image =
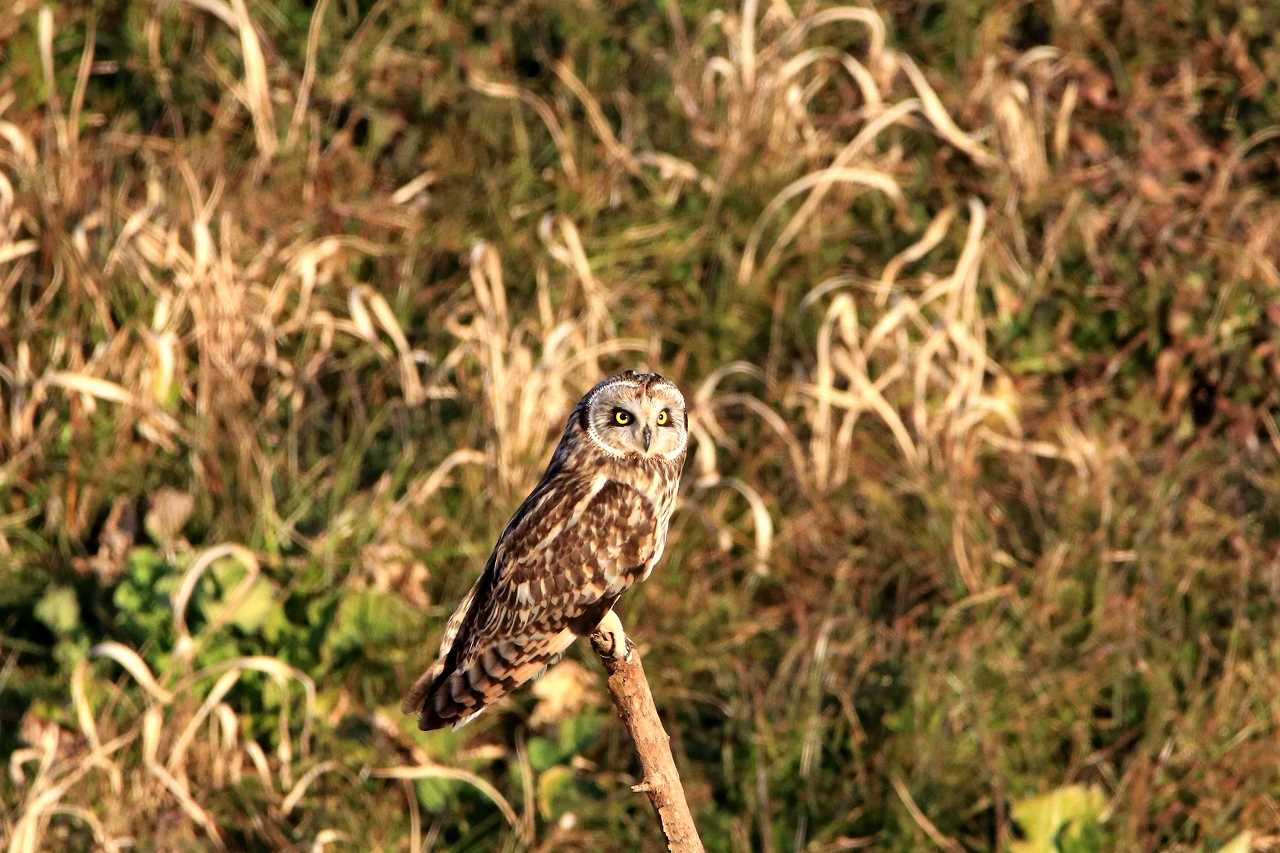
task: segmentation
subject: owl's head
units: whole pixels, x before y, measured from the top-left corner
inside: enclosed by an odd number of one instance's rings
[[[576,414],[590,441],[597,447],[616,457],[635,455],[674,461],[684,453],[687,443],[687,420],[685,400],[679,389],[670,381],[655,373],[641,373],[629,370],[604,380],[594,387],[583,399]]]

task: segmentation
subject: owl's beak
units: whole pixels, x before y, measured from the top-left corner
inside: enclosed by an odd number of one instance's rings
[[[644,448],[646,452],[648,451],[651,443],[652,432],[650,427],[646,425],[643,429],[642,434]]]

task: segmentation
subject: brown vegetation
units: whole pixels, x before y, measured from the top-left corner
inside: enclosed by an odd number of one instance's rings
[[[693,406],[694,450],[664,566],[625,603],[706,845],[719,850],[984,849],[1036,842],[1037,793],[1074,804],[1059,849],[1215,849],[1245,830],[1244,847],[1276,844],[1280,644],[1280,48],[1274,3],[889,3],[876,7],[746,2],[729,8],[553,3],[482,7],[323,0],[17,3],[0,10],[0,757],[0,834],[11,851],[83,847],[634,849],[655,843],[652,816],[631,792],[632,750],[598,693],[565,678],[562,696],[525,694],[463,731],[421,734],[394,709],[401,691],[545,458],[571,400],[609,369],[650,364],[683,384]]]

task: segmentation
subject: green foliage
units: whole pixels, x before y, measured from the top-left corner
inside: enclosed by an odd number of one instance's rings
[[[383,649],[402,644],[404,637],[411,635],[420,622],[420,617],[399,597],[373,591],[363,591],[342,597],[324,642],[325,654],[336,659],[345,655],[362,654],[373,656]]]
[[[71,633],[74,628],[78,626],[80,619],[80,608],[73,589],[66,587],[51,587],[36,605],[34,612],[37,618],[59,636]]]
[[[116,623],[124,635],[136,643],[155,642],[165,645],[173,643],[170,597],[178,585],[179,577],[174,568],[156,551],[145,546],[131,549],[125,562],[125,571],[111,598],[118,611]]]
[[[1095,853],[1104,849],[1102,826],[1107,806],[1105,795],[1097,786],[1070,785],[1060,788],[1043,795],[1017,801],[1012,806],[1013,817],[1023,839],[1010,845],[1011,853]]]
[[[568,811],[581,800],[574,795],[576,773],[571,768],[561,765],[556,765],[545,770],[539,775],[537,783],[537,798],[539,813],[544,819],[553,820]]]

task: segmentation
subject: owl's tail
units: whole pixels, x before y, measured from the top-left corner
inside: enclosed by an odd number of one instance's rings
[[[462,663],[446,672],[447,659],[440,659],[414,683],[401,706],[405,713],[418,715],[419,729],[427,731],[449,726],[459,727],[469,721],[487,706],[523,684],[537,677],[549,666],[555,663],[577,636],[567,628],[558,634],[501,641],[487,645],[471,658],[469,663]]]
[[[450,723],[431,710],[435,707],[435,703],[430,701],[436,692],[436,683],[443,673],[444,661],[440,660],[423,673],[413,684],[402,703],[401,708],[404,713],[418,715],[420,728],[424,731],[440,728]]]

